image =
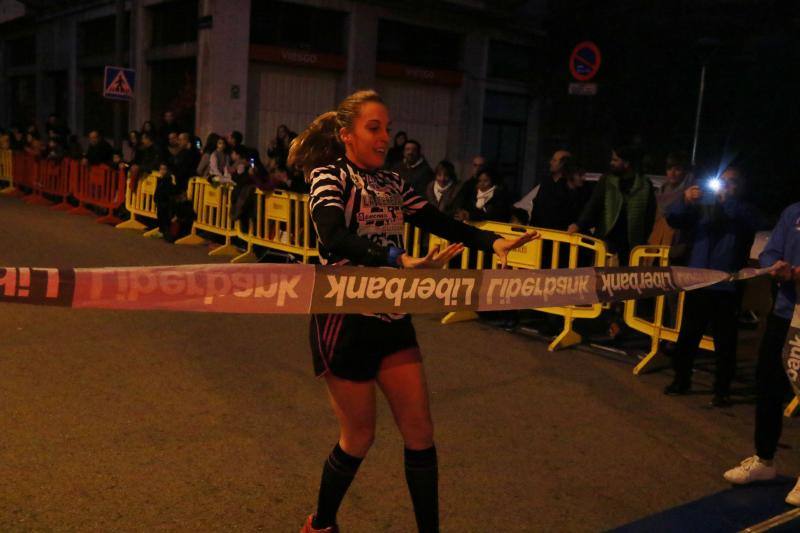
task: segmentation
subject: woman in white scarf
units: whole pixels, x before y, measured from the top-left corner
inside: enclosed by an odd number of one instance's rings
[[[426,199],[440,211],[448,215],[452,216],[457,206],[456,202],[458,195],[457,178],[454,165],[449,160],[443,160],[436,166],[435,173],[435,180],[429,183],[426,190]]]
[[[478,184],[476,195],[476,200],[475,205],[477,209],[482,210],[485,208],[486,203],[490,201],[494,195],[496,189],[496,185],[492,185],[487,188],[481,188],[481,181],[479,177]]]
[[[463,221],[472,221],[489,220],[501,222],[506,222],[510,219],[511,203],[506,192],[499,183],[499,178],[495,171],[485,167],[479,173],[475,190],[468,204],[456,213],[456,218]]]

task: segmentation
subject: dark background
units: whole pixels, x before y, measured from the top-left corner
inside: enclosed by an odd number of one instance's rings
[[[630,143],[637,138],[645,145],[647,172],[662,174],[665,154],[672,150],[691,151],[701,66],[704,61],[708,63],[697,159],[701,176],[716,172],[727,161],[734,160],[748,171],[749,190],[755,202],[772,216],[800,197],[795,160],[800,143],[798,132],[800,76],[800,3],[787,0],[686,0],[655,2],[627,0],[596,2],[589,0],[563,0],[549,2],[538,60],[542,73],[539,90],[544,99],[542,119],[542,165],[556,147],[570,147],[590,171],[606,170],[612,142]],[[602,65],[594,81],[599,85],[597,96],[568,96],[567,85],[572,80],[567,63],[574,45],[586,39],[597,43],[602,53]]]

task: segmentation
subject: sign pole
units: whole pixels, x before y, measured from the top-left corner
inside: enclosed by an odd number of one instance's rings
[[[116,0],[115,38],[115,61],[117,65],[123,65],[123,49],[124,45],[123,41],[124,25],[124,0]],[[122,103],[116,100],[113,104],[113,124],[114,146],[121,151],[122,148]]]
[[[700,82],[696,115],[691,159],[691,163],[694,167],[696,160],[696,154],[698,143],[699,131],[702,106],[704,95],[705,84],[706,64],[703,63],[701,70]]]

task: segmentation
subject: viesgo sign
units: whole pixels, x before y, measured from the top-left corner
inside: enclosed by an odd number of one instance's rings
[[[304,66],[323,69],[342,71],[346,69],[346,58],[341,55],[329,54],[313,52],[289,48],[265,45],[250,45],[249,56],[251,60],[261,61],[271,63],[299,66]]]
[[[463,73],[455,71],[435,69],[392,63],[382,62],[378,62],[376,66],[376,72],[378,76],[390,78],[397,78],[434,84],[458,87],[463,83]]]

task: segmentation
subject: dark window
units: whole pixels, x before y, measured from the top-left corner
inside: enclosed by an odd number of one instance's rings
[[[345,13],[331,10],[275,1],[252,1],[250,36],[250,43],[255,44],[278,46],[316,52],[335,54],[344,54],[345,44]]]
[[[488,76],[491,78],[497,78],[522,81],[526,82],[534,80],[536,76],[537,65],[534,49],[529,47],[497,41],[491,41],[489,51]]]
[[[484,117],[489,118],[512,122],[525,123],[528,115],[529,97],[515,94],[487,91],[485,96],[484,111]]]
[[[377,61],[451,70],[459,70],[462,56],[462,36],[456,33],[441,30],[410,25],[393,21],[379,20]]]
[[[152,46],[166,46],[197,41],[198,9],[198,0],[178,0],[157,5],[150,8],[152,15]]]
[[[87,21],[80,24],[78,32],[79,46],[79,57],[94,56],[112,54],[115,52],[115,39],[116,17],[113,15]],[[123,51],[129,50],[130,32],[130,17],[128,12],[124,13],[123,38]]]
[[[173,112],[179,125],[187,131],[192,132],[194,128],[196,91],[196,58],[191,58],[174,60],[156,61],[151,63],[151,109],[152,115],[156,120],[157,128],[160,123],[163,113],[168,110]]]
[[[52,112],[62,117],[66,117],[68,110],[67,108],[68,104],[68,80],[66,71],[56,71],[47,73],[45,83],[49,86],[48,89],[53,93],[52,106]]]
[[[529,99],[525,96],[491,91],[487,91],[485,95],[484,116],[482,139],[482,154],[495,165],[501,175],[508,190],[513,194],[520,194],[522,172],[524,161],[525,145]]]
[[[7,51],[8,65],[11,67],[17,67],[31,65],[35,65],[36,61],[36,39],[34,34],[11,40],[7,42]]]
[[[10,92],[10,122],[18,124],[23,126],[28,124],[35,123],[36,104],[35,97],[35,76],[16,76],[9,78]]]

